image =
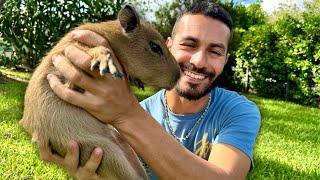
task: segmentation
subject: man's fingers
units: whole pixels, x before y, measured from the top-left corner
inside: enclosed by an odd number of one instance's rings
[[[77,142],[76,142],[72,140],[69,143],[69,145],[67,153],[64,160],[64,168],[66,168],[71,175],[74,175],[76,173],[79,163],[79,148]]]
[[[57,76],[56,76],[52,74],[48,74],[47,77],[50,87],[51,87],[55,94],[63,100],[76,106],[77,106],[85,108],[88,106],[83,102],[87,102],[88,100],[87,94],[89,93],[83,94],[81,93],[73,90],[67,87],[63,84],[60,81]]]
[[[77,142],[76,142],[72,140],[69,143],[69,145],[67,153],[65,159],[68,163],[74,167],[77,167],[79,162],[79,148]]]
[[[51,162],[57,164],[61,166],[63,165],[63,160],[65,160],[61,157],[57,155],[52,153],[49,145],[46,145],[39,142],[37,142],[38,148],[39,146],[39,151],[41,159],[45,160],[43,161]]]
[[[64,53],[65,57],[71,61],[72,63],[73,64],[81,69],[92,76],[96,78],[101,76],[99,72],[100,71],[93,71],[89,68],[91,68],[92,57],[80,47],[76,45],[69,45],[64,49]]]
[[[75,40],[83,43],[90,46],[102,46],[109,47],[109,45],[106,39],[100,35],[92,31],[86,30],[75,30],[71,32],[72,36],[73,39]]]
[[[58,69],[58,71],[62,73],[63,77],[64,77],[70,81],[71,83],[76,85],[86,90],[87,91],[93,92],[97,88],[93,82],[90,77],[70,63],[64,56],[60,55],[56,55],[54,56],[53,57],[53,62],[54,66]],[[59,86],[58,86],[58,88],[63,88]],[[70,95],[75,95],[73,94],[72,94]]]
[[[101,148],[97,147],[99,148],[95,148],[93,152],[90,157],[90,158],[82,168],[88,172],[96,172],[96,171],[99,166],[103,156],[103,152]]]
[[[70,61],[78,67],[82,69],[83,70],[89,70],[91,65],[91,61],[92,57],[86,53],[86,52],[81,49],[78,48],[74,45],[70,45],[65,48],[64,53],[66,57],[66,58],[70,59]]]

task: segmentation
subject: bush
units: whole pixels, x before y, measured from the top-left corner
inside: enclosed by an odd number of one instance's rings
[[[91,1],[87,0],[43,0],[39,1],[25,0],[6,0],[6,1],[0,15],[0,30],[3,40],[7,43],[11,45],[14,52],[13,58],[10,63],[3,63],[9,65],[21,63],[33,68],[38,64],[41,57],[56,43],[58,39],[73,27],[86,21],[94,22],[112,19],[116,19],[116,14],[123,4],[125,0],[105,1],[95,0]]]
[[[16,63],[13,59],[12,57],[13,55],[13,51],[10,45],[4,42],[0,39],[0,66],[12,66]]]
[[[300,16],[295,17],[287,15],[280,18],[273,24],[260,25],[251,27],[243,37],[241,45],[237,51],[236,82],[256,92],[261,95],[269,97],[276,97],[308,105],[319,106],[320,92],[320,85],[319,81],[320,69],[319,65],[320,35],[317,29],[320,24],[320,16],[305,12]]]

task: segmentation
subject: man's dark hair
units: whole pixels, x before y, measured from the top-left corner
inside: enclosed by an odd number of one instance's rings
[[[172,32],[172,37],[175,35],[176,31],[176,26],[180,20],[183,15],[190,14],[194,15],[198,14],[206,16],[220,21],[224,23],[230,30],[230,35],[232,35],[233,24],[232,19],[229,13],[223,8],[217,4],[213,2],[207,2],[203,1],[201,2],[196,2],[187,7],[182,11],[180,13],[178,16]]]

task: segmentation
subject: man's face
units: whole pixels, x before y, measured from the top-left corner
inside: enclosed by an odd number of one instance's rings
[[[167,40],[167,45],[173,55],[179,64],[181,69],[181,76],[175,88],[179,95],[190,100],[196,100],[206,95],[213,87],[213,82],[222,72],[227,59],[227,47],[230,34],[229,28],[223,23],[221,21],[210,18],[203,15],[189,15],[187,14],[182,17],[178,23],[175,30],[175,36]]]

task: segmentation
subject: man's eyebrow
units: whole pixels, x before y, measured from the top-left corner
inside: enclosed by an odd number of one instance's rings
[[[187,36],[181,39],[186,40],[187,40],[195,42],[196,42],[200,41],[196,38],[191,36]]]
[[[220,48],[224,50],[226,49],[225,45],[222,43],[210,43],[209,46],[211,48],[217,48],[215,47]],[[198,42],[200,41],[196,38],[191,36],[187,36],[181,39],[183,39],[184,40],[196,42]]]

